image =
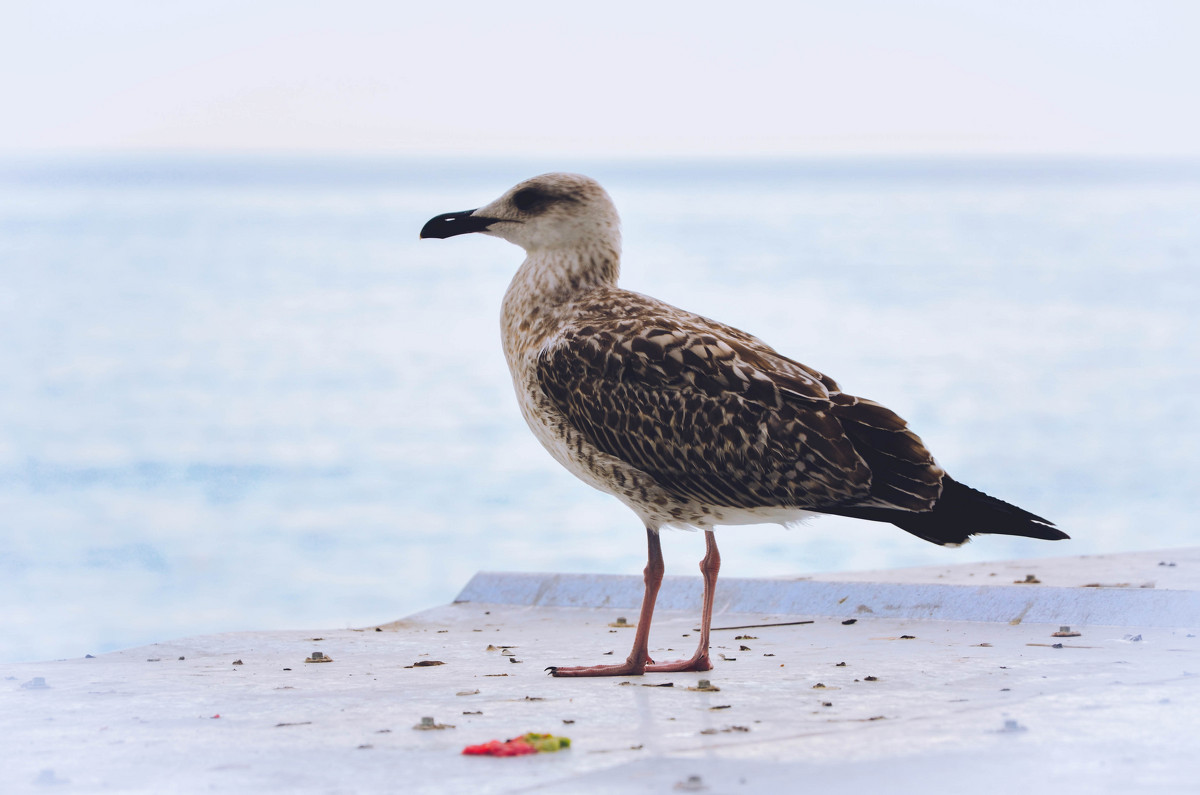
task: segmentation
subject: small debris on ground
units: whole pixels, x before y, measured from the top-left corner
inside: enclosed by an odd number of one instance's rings
[[[714,728],[710,728],[698,732],[703,735],[710,735],[718,733],[749,732],[751,728],[744,726],[734,725],[719,730]]]
[[[703,782],[702,777],[698,775],[690,775],[684,780],[679,781],[674,785],[674,789],[678,791],[697,792],[707,789]]]
[[[746,629],[803,625],[816,623],[813,619],[797,621],[755,624],[724,627],[712,627],[710,631],[720,631]],[[694,628],[693,632],[699,632],[701,628]]]
[[[1002,728],[996,731],[996,733],[1019,733],[1027,731],[1027,727],[1020,724],[1017,720],[1011,719],[1006,719]]]
[[[570,747],[570,738],[531,732],[505,741],[493,740],[481,744],[468,746],[462,750],[462,755],[478,755],[506,757],[559,751]]]

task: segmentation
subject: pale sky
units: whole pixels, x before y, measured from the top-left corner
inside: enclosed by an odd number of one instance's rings
[[[7,0],[0,23],[0,153],[154,150],[475,155],[601,155],[1028,154],[1200,156],[1200,2],[1072,0],[885,0],[798,2],[571,2],[344,0],[333,2],[225,0]]]

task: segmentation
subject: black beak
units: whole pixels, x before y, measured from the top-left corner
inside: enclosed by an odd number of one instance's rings
[[[430,219],[421,230],[419,237],[423,239],[429,238],[444,239],[454,236],[469,233],[485,231],[494,223],[501,219],[473,215],[474,210],[468,210],[443,214]]]

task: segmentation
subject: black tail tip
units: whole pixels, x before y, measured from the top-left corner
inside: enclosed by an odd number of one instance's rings
[[[1071,537],[1066,533],[1056,527],[1053,523],[1041,519],[1032,522],[1027,526],[1025,535],[1043,540],[1069,540]]]

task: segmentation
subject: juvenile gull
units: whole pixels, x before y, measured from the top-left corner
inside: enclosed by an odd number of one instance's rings
[[[713,600],[720,560],[712,528],[719,525],[792,522],[814,514],[833,514],[890,523],[932,543],[954,546],[984,532],[1053,540],[1068,538],[1049,521],[952,480],[898,415],[876,402],[844,393],[832,379],[783,355],[750,334],[617,286],[621,245],[618,214],[608,194],[592,178],[554,172],[522,182],[486,207],[436,216],[421,229],[421,238],[445,238],[477,231],[521,246],[527,254],[504,296],[501,319],[504,352],[524,419],[552,456],[578,478],[626,503],[644,523],[649,543],[644,596],[631,653],[622,664],[549,668],[555,676],[637,675],[647,671],[705,671],[712,668],[708,653]],[[648,655],[649,628],[664,569],[658,531],[670,526],[704,529],[707,553],[699,566],[705,583],[699,647],[688,660],[653,662]]]

